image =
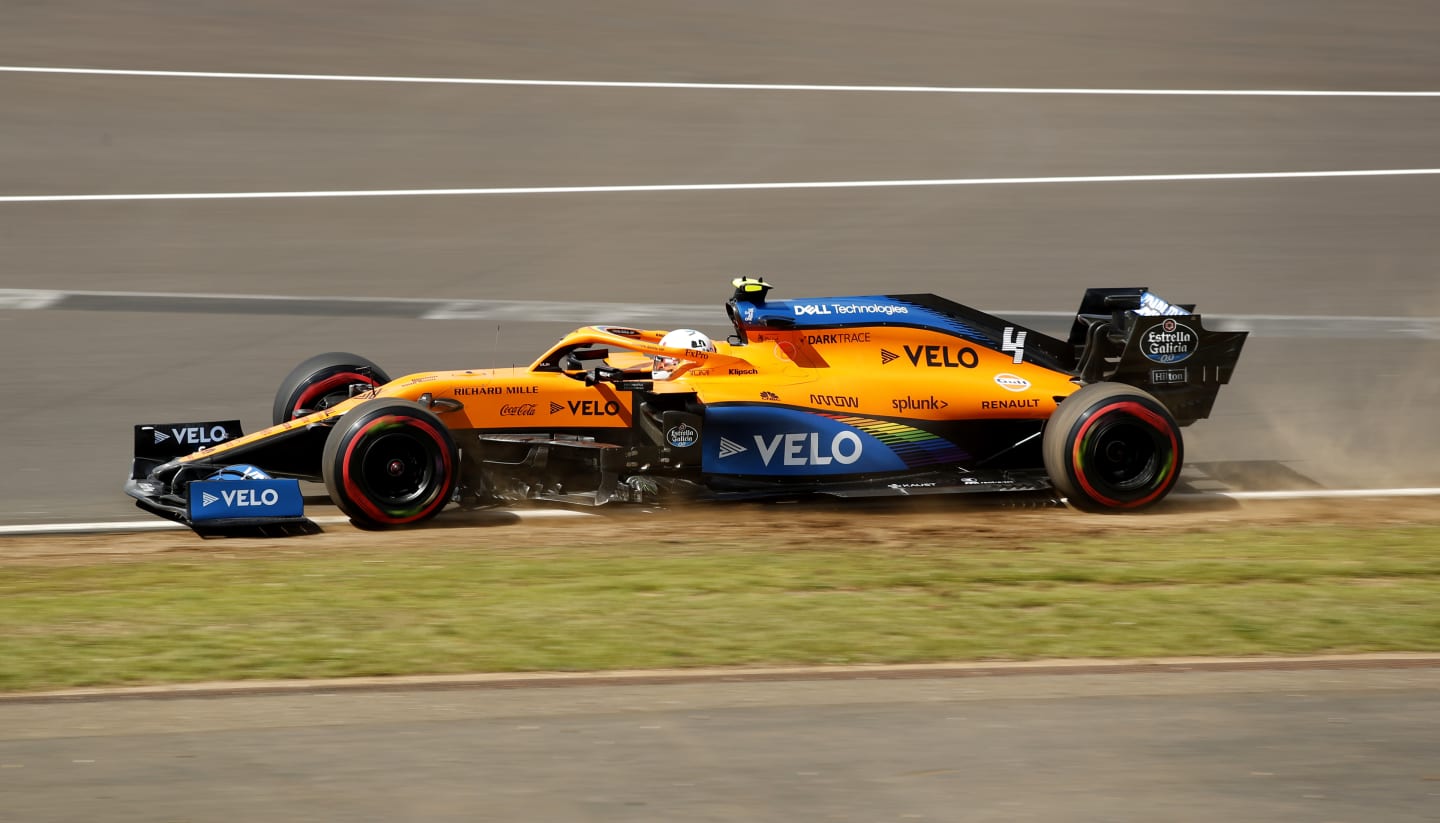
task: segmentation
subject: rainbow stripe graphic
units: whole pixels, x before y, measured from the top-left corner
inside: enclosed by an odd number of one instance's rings
[[[910,468],[957,463],[969,460],[971,456],[949,441],[935,434],[900,423],[864,417],[828,414],[820,414],[825,417],[855,428],[877,439],[889,448]]]

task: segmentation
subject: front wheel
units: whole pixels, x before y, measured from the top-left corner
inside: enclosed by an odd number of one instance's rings
[[[272,424],[276,425],[326,409],[349,398],[354,387],[375,388],[391,381],[378,365],[366,358],[347,352],[330,352],[311,357],[297,366],[281,383],[277,390],[272,409]]]
[[[459,454],[451,433],[435,414],[410,400],[379,398],[364,402],[343,416],[327,437],[322,460],[323,476],[332,500],[359,528],[380,529],[417,524],[434,516],[448,503],[458,478]]]
[[[1150,394],[1131,386],[1113,383],[1098,383],[1085,386],[1064,400],[1046,424],[1043,437],[1044,465],[1055,487],[1075,507],[1088,511],[1140,510],[1164,499],[1177,482],[1183,460],[1183,443],[1178,425],[1166,407]]]

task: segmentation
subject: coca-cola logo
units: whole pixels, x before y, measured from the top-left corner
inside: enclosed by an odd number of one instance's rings
[[[507,404],[501,407],[500,412],[500,416],[535,416],[537,408],[535,404],[519,404],[515,405]]]

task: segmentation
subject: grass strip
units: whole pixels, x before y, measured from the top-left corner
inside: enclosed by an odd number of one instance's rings
[[[715,538],[698,547],[664,542],[590,548],[557,545],[468,548],[463,533],[444,533],[442,547],[327,553],[258,551],[154,555],[88,566],[0,566],[0,690],[269,678],[749,665],[894,663],[997,659],[1289,654],[1440,650],[1440,527],[1409,526],[1379,529],[1314,527],[1166,534],[1024,545],[941,534],[905,547],[871,545],[838,533],[804,545],[756,548],[750,540]]]

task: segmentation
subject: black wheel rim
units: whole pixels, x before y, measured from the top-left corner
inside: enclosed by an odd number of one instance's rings
[[[1128,415],[1117,415],[1112,419],[1099,423],[1094,431],[1086,435],[1087,475],[1092,482],[1120,495],[1148,491],[1159,476],[1163,465],[1163,445],[1153,428]]]
[[[419,508],[432,496],[440,456],[434,440],[424,433],[408,428],[399,428],[383,431],[362,444],[354,475],[365,493],[377,505],[393,512]]]

